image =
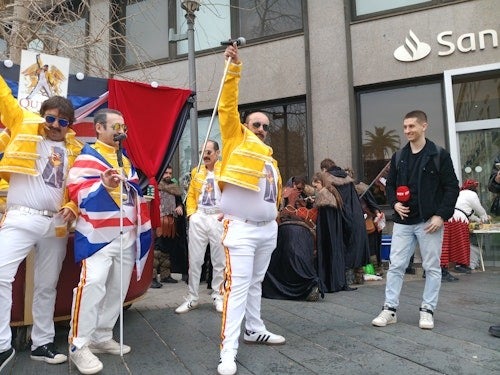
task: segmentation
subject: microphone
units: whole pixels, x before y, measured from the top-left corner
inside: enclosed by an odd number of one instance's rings
[[[120,142],[126,139],[127,137],[128,136],[124,133],[119,133],[121,134],[115,134],[113,138],[113,141],[116,142]]]
[[[404,185],[402,186],[397,187],[396,192],[396,197],[399,202],[404,203],[408,202],[410,199],[410,191],[408,187]]]
[[[230,39],[227,41],[222,41],[219,43],[223,46],[226,46],[233,45],[235,42],[237,46],[243,46],[246,44],[246,40],[244,37],[240,37],[236,39]]]

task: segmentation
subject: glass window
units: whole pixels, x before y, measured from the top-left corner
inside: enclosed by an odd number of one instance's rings
[[[449,3],[457,1],[464,1],[462,0],[351,0],[353,11],[353,18],[366,18],[383,14],[389,14],[397,12],[414,10],[439,4]]]
[[[267,143],[273,148],[273,156],[277,160],[281,175],[284,182],[294,176],[309,175],[306,159],[308,145],[306,131],[306,111],[305,100],[300,102],[288,103],[266,107],[261,107],[255,108],[267,114],[270,119],[270,128],[267,139]]]
[[[401,87],[375,91],[359,92],[358,97],[360,110],[362,157],[362,174],[355,173],[359,179],[368,184],[373,180],[390,160],[393,153],[407,143],[402,127],[403,117],[409,112],[416,109],[424,110],[428,117],[429,126],[426,132],[426,136],[438,145],[445,147],[445,125],[444,121],[442,91],[441,83],[431,83],[420,85]],[[386,203],[383,186],[378,180],[373,186],[372,191],[380,204]]]
[[[432,0],[376,0],[378,1],[370,0],[355,0],[355,15],[358,16],[390,10],[392,10],[400,8],[417,4],[428,3],[432,3]]]
[[[169,47],[168,38],[168,1],[162,0],[128,0],[125,12],[126,17],[125,22],[125,31],[126,39],[124,37],[126,61],[126,65],[131,65],[148,61],[152,61],[168,57],[168,51]]]
[[[195,22],[194,26],[195,34],[194,38],[196,51],[205,50],[211,48],[220,47],[220,41],[230,39],[231,35],[230,0],[220,0],[215,3],[207,2],[202,3],[199,10],[195,14]],[[177,8],[177,17],[178,27],[177,32],[182,34],[187,32],[187,22],[185,18],[186,11],[181,8],[179,1]],[[177,42],[177,54],[186,54],[188,51],[188,41]]]
[[[266,142],[273,148],[274,156],[278,162],[280,172],[284,181],[288,180],[290,177],[300,175],[308,175],[307,164],[306,160],[308,144],[306,134],[306,109],[305,100],[289,102],[262,107],[246,107],[245,110],[250,110],[257,109],[265,113],[269,116],[271,125]],[[190,127],[188,122],[179,143],[178,150],[180,175],[181,177],[190,172],[191,162]],[[201,148],[205,139],[210,119],[210,116],[199,116],[198,135],[199,143],[198,147]],[[211,133],[209,138],[218,141],[222,149],[218,119],[216,118],[212,127]]]
[[[197,51],[220,47],[220,42],[234,37],[243,36],[248,41],[303,29],[302,6],[302,0],[221,0],[215,3],[210,2],[202,3],[199,10],[195,14],[195,50]],[[178,3],[177,10],[178,33],[185,33],[187,29],[184,11]],[[177,54],[187,54],[187,41],[178,42]],[[230,15],[235,16],[233,20]]]
[[[63,56],[71,56],[70,65],[70,73],[75,73],[79,71],[85,72],[85,66],[86,52],[85,48],[74,48],[75,41],[81,40],[85,40],[86,36],[86,21],[83,17],[74,21],[59,25],[54,28],[53,33],[60,39],[58,55]]]
[[[247,40],[264,37],[303,29],[302,10],[301,0],[240,0],[238,10],[240,35],[244,36]]]
[[[462,122],[500,118],[500,71],[490,71],[492,72],[482,73],[478,75],[470,75],[465,78],[453,78],[453,98],[455,106],[455,118],[456,122]]]
[[[500,129],[482,129],[482,130],[462,132],[459,133],[459,145],[460,159],[462,162],[461,168],[462,182],[466,179],[472,178],[479,181],[478,195],[481,203],[488,213],[495,195],[488,191],[488,181],[493,165],[493,161],[495,156],[500,154]]]

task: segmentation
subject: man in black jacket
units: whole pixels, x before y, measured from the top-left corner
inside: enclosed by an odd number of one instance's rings
[[[428,126],[426,113],[417,109],[404,116],[403,127],[404,133],[409,141],[398,156],[393,155],[386,187],[387,200],[394,210],[394,224],[390,256],[390,266],[387,276],[384,305],[382,311],[371,323],[375,326],[381,327],[397,322],[396,310],[399,304],[399,297],[406,268],[418,242],[422,258],[422,265],[427,274],[420,311],[419,328],[430,329],[434,328],[433,313],[437,305],[441,281],[440,259],[443,234],[443,223],[453,215],[455,205],[459,192],[459,186],[449,153],[437,146],[424,136]]]
[[[497,194],[497,197],[494,199],[500,199],[498,195],[500,192],[500,155],[497,155],[494,161],[493,167],[490,176],[488,186],[488,190],[493,193]],[[490,334],[497,337],[500,337],[500,325],[495,326],[490,326],[489,331]],[[491,212],[492,215],[498,215],[498,212]]]

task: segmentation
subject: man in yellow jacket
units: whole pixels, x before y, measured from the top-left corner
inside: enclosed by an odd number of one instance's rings
[[[238,108],[238,87],[242,65],[240,61],[236,44],[226,47],[225,57],[232,59],[223,88],[218,109],[223,151],[219,184],[221,189],[221,209],[224,215],[224,225],[223,244],[226,255],[225,288],[221,335],[222,341],[218,373],[222,375],[236,374],[237,368],[235,360],[242,321],[245,316],[244,342],[254,344],[279,345],[285,343],[285,337],[268,332],[261,317],[261,285],[277,242],[277,224],[276,220],[281,189],[281,179],[276,160],[272,158],[273,149],[264,143],[269,127],[269,118],[263,112],[254,112],[245,117],[244,125],[240,123]]]
[[[207,245],[210,244],[210,253],[213,270],[213,275],[211,284],[213,292],[212,293],[213,304],[217,312],[222,312],[223,308],[222,296],[220,291],[223,278],[225,263],[225,256],[221,241],[221,237],[223,230],[222,222],[217,218],[220,213],[220,198],[221,194],[218,184],[220,173],[220,163],[218,159],[220,152],[218,142],[209,140],[202,156],[203,162],[199,170],[195,167],[191,173],[191,180],[187,194],[186,209],[189,220],[188,250],[189,258],[189,266],[188,295],[183,303],[174,311],[179,314],[187,312],[198,307],[200,277]]]
[[[12,284],[19,265],[34,246],[35,250],[33,316],[31,359],[56,364],[67,361],[67,356],[57,351],[54,344],[55,331],[53,321],[57,282],[66,253],[67,233],[56,233],[56,224],[74,220],[77,212],[75,204],[69,201],[65,182],[68,169],[82,148],[82,144],[75,138],[75,132],[68,127],[74,120],[74,108],[68,99],[58,96],[51,97],[42,104],[40,111],[41,117],[20,107],[3,78],[0,75],[0,111],[1,121],[11,135],[0,164],[0,177],[9,182],[10,186],[7,198],[7,210],[0,232],[0,241],[2,248],[0,255],[0,370],[14,357],[15,352],[11,346],[10,313],[12,305]]]

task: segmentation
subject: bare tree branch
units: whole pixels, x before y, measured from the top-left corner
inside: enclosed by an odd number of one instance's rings
[[[115,57],[117,61],[125,61],[125,51],[133,55],[139,69],[146,66],[152,66],[151,59],[141,46],[133,44],[121,35],[112,31],[116,27],[123,29],[127,19],[121,12],[120,7],[108,6],[109,12],[96,10],[96,6],[91,9],[89,0],[72,1],[58,0],[0,0],[0,37],[7,43],[7,50],[4,57],[0,53],[0,58],[8,58],[19,64],[22,49],[30,49],[49,54],[70,57],[72,72],[81,71],[105,78],[116,76],[121,76],[122,66],[114,61],[108,59],[110,49],[120,52]],[[91,26],[88,19],[92,19]],[[147,80],[151,77],[143,77]]]

